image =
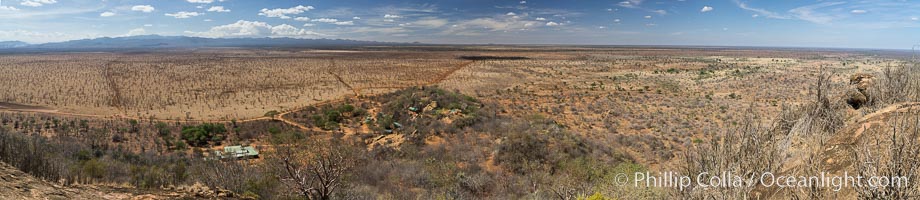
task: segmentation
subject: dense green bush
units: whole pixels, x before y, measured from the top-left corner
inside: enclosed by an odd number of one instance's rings
[[[325,130],[334,130],[339,128],[340,124],[352,119],[361,117],[367,114],[364,109],[357,108],[352,105],[348,104],[344,104],[337,107],[330,107],[332,106],[325,107],[319,110],[319,112],[312,115],[313,124]]]
[[[376,124],[373,128],[377,131],[393,130],[399,128],[393,123],[399,123],[407,130],[418,131],[415,139],[422,139],[430,134],[451,133],[457,133],[459,129],[472,125],[481,120],[482,116],[487,115],[488,111],[482,110],[485,106],[475,98],[462,94],[456,91],[452,92],[435,86],[409,88],[377,97],[377,101],[383,103],[381,111],[376,114]],[[452,122],[446,123],[441,119],[450,118]],[[424,109],[430,105],[432,109]]]
[[[196,126],[187,126],[183,127],[181,133],[184,140],[190,145],[198,147],[207,145],[209,141],[219,142],[223,140],[222,134],[226,133],[226,128],[221,124],[206,123]]]

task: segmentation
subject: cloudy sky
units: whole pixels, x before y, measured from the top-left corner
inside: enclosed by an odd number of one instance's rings
[[[39,43],[88,38],[154,34],[208,37],[267,37],[334,38],[402,42],[449,43],[475,44],[486,43],[519,44],[669,45],[762,46],[876,48],[907,49],[920,41],[920,1],[896,0],[852,1],[759,0],[619,0],[615,1],[537,0],[437,0],[431,1],[349,0],[0,0],[0,41],[15,40]]]

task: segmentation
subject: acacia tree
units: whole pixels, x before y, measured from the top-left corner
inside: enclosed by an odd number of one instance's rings
[[[313,141],[307,142],[293,142],[281,144],[276,144],[276,155],[271,159],[270,163],[276,171],[276,175],[279,181],[298,194],[308,199],[326,200],[331,198],[337,189],[342,187],[344,178],[355,165],[356,159],[354,151],[345,145],[335,145],[337,142],[321,141],[314,141],[317,139],[310,139]]]

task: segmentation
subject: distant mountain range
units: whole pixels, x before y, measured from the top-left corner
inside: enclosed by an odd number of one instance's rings
[[[187,48],[210,47],[313,47],[336,46],[355,46],[378,45],[392,45],[409,44],[407,43],[398,43],[367,41],[336,39],[308,39],[286,38],[204,38],[198,37],[176,36],[143,35],[141,36],[117,37],[106,37],[90,39],[72,40],[70,41],[40,44],[30,44],[18,41],[14,41],[0,42],[0,49],[57,49],[61,50],[76,49],[133,49],[156,48]]]
[[[29,44],[24,42],[18,41],[0,41],[0,48],[11,48],[24,47],[29,45]]]

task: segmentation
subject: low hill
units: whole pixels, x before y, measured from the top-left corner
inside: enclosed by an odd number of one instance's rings
[[[29,45],[29,44],[24,42],[18,41],[0,41],[0,48],[11,48],[24,47]]]

